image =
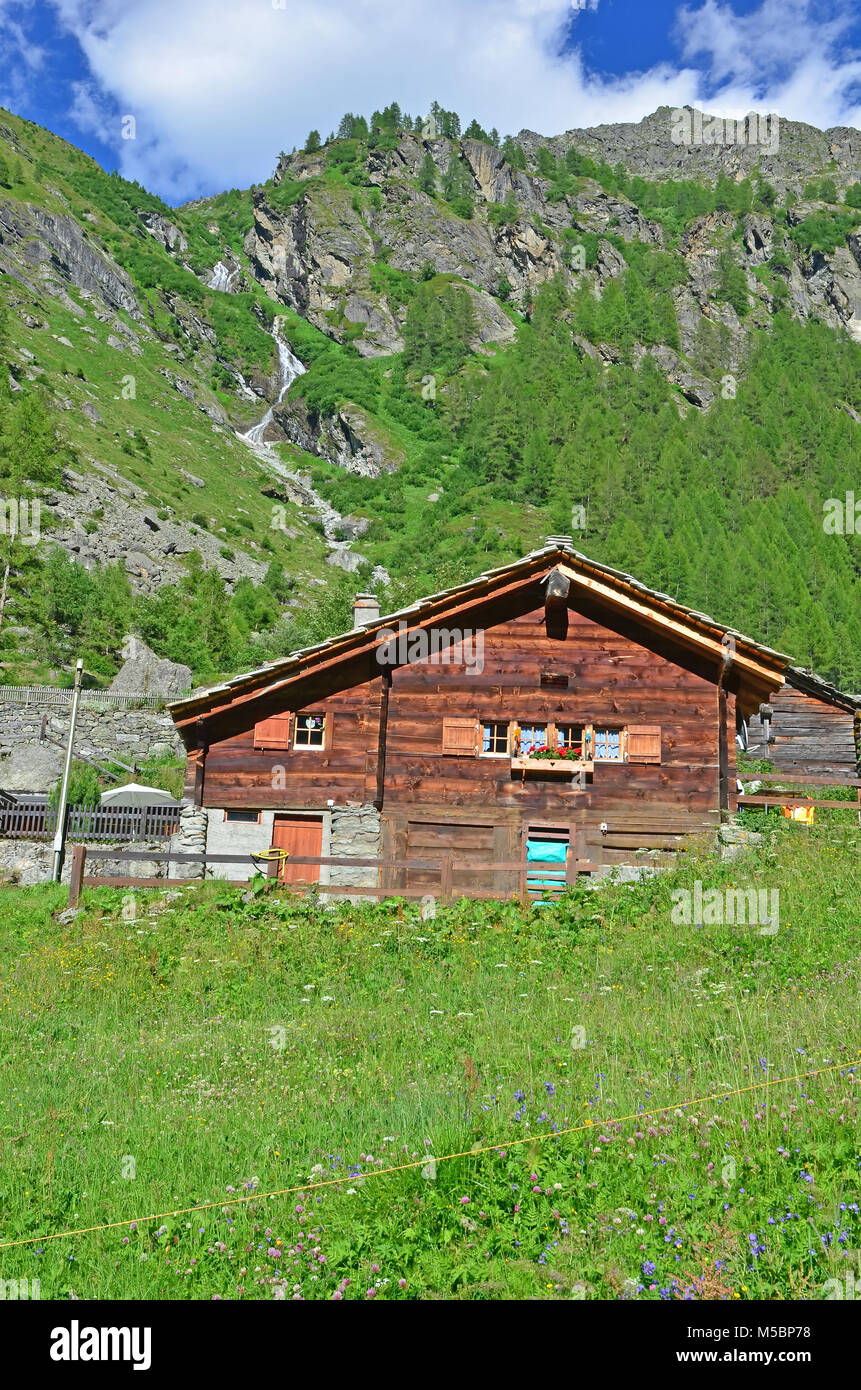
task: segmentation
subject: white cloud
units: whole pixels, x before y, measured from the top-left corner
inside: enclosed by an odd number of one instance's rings
[[[111,107],[100,94],[95,91],[92,82],[78,81],[72,84],[72,92],[73,98],[69,113],[80,131],[93,135],[106,146],[110,147],[116,142],[117,124]]]
[[[705,93],[720,88],[722,113],[743,114],[753,105],[824,125],[851,119],[845,96],[854,65],[829,57],[842,25],[836,19],[802,42],[805,0],[766,0],[753,15],[735,21],[729,6],[708,0],[697,10],[681,10],[678,31],[683,67],[667,63],[620,77],[599,78],[586,70],[577,47],[561,52],[565,41],[576,41],[582,7],[565,0],[398,0],[282,0],[218,0],[50,0],[66,26],[79,40],[90,70],[89,81],[76,91],[76,120],[100,123],[116,150],[121,171],[170,197],[185,197],[266,178],[280,149],[301,146],[311,126],[327,134],[346,109],[366,113],[395,99],[412,114],[426,111],[433,99],[504,133],[527,126],[549,135],[573,127],[640,118],[662,104],[702,103]],[[137,139],[120,140],[120,116],[135,115]]]
[[[29,101],[32,91],[33,80],[43,65],[46,55],[44,49],[29,39],[23,21],[32,9],[33,0],[0,0],[0,37],[5,71],[2,76],[0,90],[0,104],[8,109],[19,109]]]
[[[825,128],[834,125],[858,125],[861,120],[861,105],[855,96],[861,76],[861,55],[845,46],[851,29],[858,21],[858,11],[852,0],[830,0],[822,6],[811,0],[766,0],[748,15],[736,16],[730,4],[707,0],[697,8],[683,8],[678,15],[677,29],[683,60],[704,59],[710,85],[720,89],[722,114],[742,116],[751,104],[777,111],[783,116]]]

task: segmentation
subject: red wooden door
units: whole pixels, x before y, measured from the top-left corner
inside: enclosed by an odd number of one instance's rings
[[[320,856],[322,852],[322,818],[280,816],[276,815],[274,822],[272,847],[288,851],[290,856]],[[320,876],[320,865],[293,865],[289,857],[279,863],[278,877],[283,881],[293,882],[303,880],[318,881]]]

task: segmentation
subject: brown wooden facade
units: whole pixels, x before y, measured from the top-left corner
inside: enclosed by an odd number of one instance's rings
[[[781,690],[786,659],[555,543],[517,563],[386,619],[374,620],[330,642],[171,707],[188,749],[187,797],[206,807],[321,813],[333,807],[374,807],[380,814],[382,855],[424,861],[450,849],[455,855],[455,887],[468,890],[473,865],[524,858],[526,840],[565,835],[582,857],[613,864],[646,849],[664,856],[688,837],[712,836],[724,814],[736,808],[735,728]],[[417,645],[439,631],[482,634],[480,660],[475,639],[444,648],[436,659],[399,660],[391,645],[392,632]],[[520,756],[525,731],[533,730],[582,754],[570,770]],[[422,887],[422,870],[395,872],[386,887]]]
[[[749,749],[753,755],[767,758],[779,772],[798,776],[840,778],[850,779],[861,774],[861,699],[843,693],[809,673],[790,667],[786,673],[786,683],[773,700],[748,722]]]

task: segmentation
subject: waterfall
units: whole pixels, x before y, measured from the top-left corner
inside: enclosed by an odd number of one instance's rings
[[[280,320],[276,319],[273,325],[272,335],[277,346],[280,370],[280,385],[275,405],[268,408],[259,422],[244,433],[238,433],[237,437],[249,447],[260,463],[288,482],[297,504],[311,508],[320,516],[327,545],[331,551],[344,553],[350,551],[350,543],[335,538],[343,520],[342,516],[295,471],[288,468],[264,438],[265,432],[273,418],[274,409],[283,399],[294,380],[307,370],[295,356],[280,332]]]
[[[280,371],[280,385],[275,406],[280,404],[293,381],[307,370],[293,353],[289,345],[281,336],[279,326],[280,321],[276,319],[273,325],[273,337],[277,346]],[[264,439],[265,432],[273,418],[274,406],[270,406],[260,421],[239,437],[252,446],[270,447]]]
[[[239,264],[229,268],[219,259],[213,268],[207,287],[227,293],[232,293],[232,283],[238,275],[240,270]]]

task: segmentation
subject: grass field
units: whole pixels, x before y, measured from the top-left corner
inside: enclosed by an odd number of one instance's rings
[[[772,818],[764,846],[732,864],[697,858],[647,884],[576,891],[559,905],[525,912],[515,904],[460,903],[427,920],[402,902],[337,909],[215,885],[146,892],[88,891],[82,914],[62,924],[67,891],[57,888],[3,889],[0,990],[0,1244],[41,1237],[0,1251],[1,1279],[39,1278],[42,1298],[116,1298],[821,1299],[857,1265],[861,1243],[861,1146],[859,1142],[860,828],[848,823],[807,829]],[[708,887],[779,889],[779,920],[766,927],[675,923],[672,893]],[[112,1224],[110,1229],[47,1240],[52,1233]]]

